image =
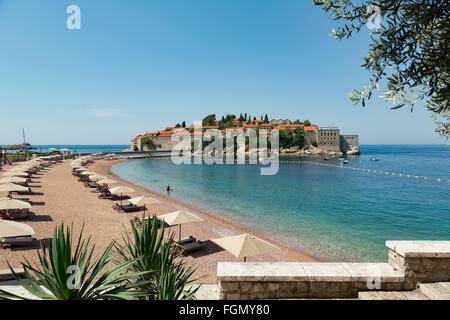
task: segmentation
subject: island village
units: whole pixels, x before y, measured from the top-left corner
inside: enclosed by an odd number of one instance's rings
[[[320,127],[307,120],[303,121],[297,120],[293,121],[286,119],[273,120],[269,121],[267,115],[258,120],[249,116],[241,114],[238,119],[235,115],[229,115],[225,116],[220,119],[216,119],[216,115],[212,114],[204,118],[201,124],[197,124],[187,127],[184,121],[175,125],[174,127],[167,127],[162,130],[140,134],[131,140],[130,151],[171,150],[179,141],[173,137],[188,135],[193,136],[202,135],[207,145],[210,138],[206,137],[216,132],[220,132],[224,137],[229,131],[234,132],[242,132],[246,134],[251,130],[256,130],[259,135],[270,135],[277,129],[280,137],[279,145],[281,154],[310,155],[355,155],[360,154],[358,135],[341,134],[340,128],[334,127]],[[245,149],[248,151],[248,144]]]

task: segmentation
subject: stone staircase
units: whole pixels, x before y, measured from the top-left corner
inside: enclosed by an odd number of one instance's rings
[[[437,282],[435,283],[424,283],[419,285],[418,289],[411,291],[367,291],[359,292],[358,296],[359,300],[450,300],[450,282]]]

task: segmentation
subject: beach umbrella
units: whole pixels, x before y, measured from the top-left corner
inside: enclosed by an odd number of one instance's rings
[[[89,179],[92,180],[99,180],[106,179],[106,177],[102,175],[96,174],[89,176]]]
[[[120,202],[122,206],[122,197],[123,193],[132,193],[136,191],[128,187],[122,186],[118,186],[110,189],[109,189],[112,194],[118,194],[120,193],[121,198]]]
[[[101,184],[107,184],[105,185],[111,184],[118,183],[118,182],[112,179],[106,178],[101,180],[100,180],[96,183]]]
[[[158,219],[163,221],[170,225],[170,226],[175,225],[179,225],[179,239],[181,242],[181,225],[184,224],[197,222],[201,222],[205,221],[201,218],[192,213],[185,211],[176,211],[171,213],[158,216]]]
[[[88,170],[87,171],[83,171],[82,174],[83,175],[89,176],[96,175],[96,173]]]
[[[130,203],[131,203],[137,206],[143,206],[144,208],[144,216],[145,214],[146,206],[144,205],[149,204],[149,205],[153,204],[157,204],[161,203],[161,201],[152,197],[144,195],[145,196],[142,196],[130,199]]]
[[[0,185],[0,192],[8,192],[10,196],[12,192],[25,191],[29,191],[29,188],[12,183],[5,183],[7,184]]]
[[[245,263],[247,256],[251,256],[256,255],[269,253],[281,250],[279,248],[263,240],[249,234],[243,234],[224,238],[214,239],[212,241],[231,253],[238,258],[243,258]]]
[[[26,172],[20,171],[8,171],[3,174],[3,176],[18,176],[25,177],[30,175]]]
[[[31,236],[35,234],[35,232],[31,226],[13,221],[5,220],[0,220],[0,238],[12,237],[16,237]]]
[[[7,183],[26,183],[27,181],[27,179],[25,178],[13,176],[9,177],[8,177],[0,179],[0,183],[2,184]]]
[[[0,198],[0,210],[20,209],[29,209],[32,207],[31,206],[28,202],[15,199],[7,197],[3,198]]]

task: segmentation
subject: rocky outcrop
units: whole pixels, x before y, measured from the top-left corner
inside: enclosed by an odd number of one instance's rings
[[[345,152],[345,154],[350,155],[357,155],[361,154],[359,147],[355,146],[350,146]]]

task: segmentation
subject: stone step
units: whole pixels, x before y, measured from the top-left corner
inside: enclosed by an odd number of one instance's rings
[[[367,291],[359,292],[358,297],[361,300],[429,300],[429,298],[423,294],[418,290],[412,291]]]
[[[430,299],[433,300],[450,300],[450,282],[438,282],[436,283],[423,283],[419,285],[419,287],[420,291]]]

